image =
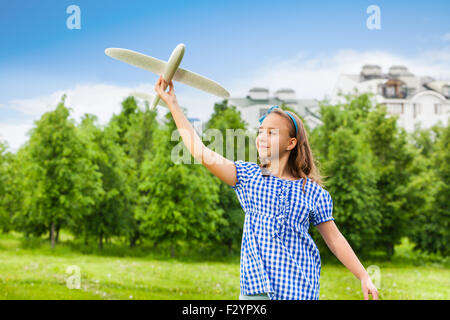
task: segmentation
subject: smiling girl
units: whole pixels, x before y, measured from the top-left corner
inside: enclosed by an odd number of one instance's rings
[[[310,222],[316,227],[332,252],[361,282],[363,297],[367,300],[371,294],[374,299],[378,299],[378,292],[368,274],[335,224],[332,214],[332,199],[328,191],[323,188],[312,154],[304,127],[300,119],[294,114],[273,106],[261,119],[256,144],[261,164],[242,161],[230,161],[205,146],[180,108],[175,95],[172,80],[169,84],[170,89],[166,93],[167,82],[160,76],[154,89],[168,106],[185,145],[194,157],[222,181],[234,189],[245,213],[245,218],[241,251],[240,276],[240,299],[268,299],[275,300],[302,299],[319,299],[319,280],[321,269],[321,262],[318,249],[308,232]]]

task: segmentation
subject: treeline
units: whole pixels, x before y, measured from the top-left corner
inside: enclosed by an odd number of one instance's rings
[[[44,114],[29,133],[29,140],[15,153],[8,152],[6,144],[0,142],[0,227],[2,232],[19,231],[26,237],[48,235],[52,248],[58,242],[60,229],[67,230],[78,240],[88,244],[95,240],[100,249],[111,239],[120,239],[132,247],[147,242],[156,247],[161,243],[168,243],[173,257],[179,241],[227,248],[229,252],[240,248],[244,215],[234,191],[200,164],[196,164],[181,140],[173,141],[172,136],[177,129],[169,112],[161,125],[157,120],[157,111],[139,107],[133,96],[122,101],[122,110],[104,126],[99,125],[94,115],[86,113],[78,124],[70,116],[70,109],[65,107],[65,95],[55,109]],[[357,253],[381,249],[391,256],[395,246],[403,236],[408,236],[419,250],[448,255],[449,189],[450,128],[438,125],[428,130],[417,129],[412,135],[397,126],[396,118],[388,116],[384,106],[374,104],[368,94],[358,96],[348,96],[346,103],[335,105],[321,104],[322,125],[311,130],[306,125],[311,145],[322,174],[326,176],[325,186],[333,197],[334,213],[337,225]],[[226,129],[246,129],[247,125],[236,109],[225,100],[216,104],[206,127],[220,130],[226,137]],[[174,151],[189,155],[192,164],[177,164],[172,159]],[[254,146],[254,137],[247,142],[245,153],[247,157]],[[313,231],[314,239],[320,242],[317,231]],[[238,151],[235,145],[234,161]],[[227,143],[224,138],[223,151]]]

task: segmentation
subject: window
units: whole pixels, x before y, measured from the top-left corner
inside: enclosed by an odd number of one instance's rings
[[[413,106],[413,116],[415,119],[417,115],[421,113],[421,105],[417,103],[414,103]]]
[[[407,93],[407,89],[406,84],[402,81],[395,79],[390,79],[385,83],[384,96],[387,98],[405,98]]]
[[[396,96],[395,91],[395,87],[393,86],[387,86],[386,89],[386,97],[394,97]]]
[[[442,104],[437,103],[433,106],[435,106],[435,114],[442,114]]]
[[[403,104],[389,104],[388,107],[388,112],[392,114],[402,114],[403,112]]]
[[[383,95],[383,84],[379,83],[381,84],[378,84],[377,89],[377,93],[381,95]]]

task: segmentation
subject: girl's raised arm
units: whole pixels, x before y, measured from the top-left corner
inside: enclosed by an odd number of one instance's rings
[[[213,151],[206,147],[188,120],[179,106],[175,95],[172,80],[169,84],[170,88],[169,92],[165,92],[164,85],[166,82],[161,75],[155,86],[155,90],[161,98],[167,104],[184,143],[194,158],[201,162],[206,168],[222,181],[231,186],[235,186],[237,182],[237,174],[234,162],[227,159],[221,155]]]

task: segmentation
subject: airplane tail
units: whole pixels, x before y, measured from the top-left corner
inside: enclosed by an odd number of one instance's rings
[[[160,100],[160,96],[157,94],[156,94],[153,99],[151,104],[150,109],[152,109],[152,110],[156,108],[157,105]]]

